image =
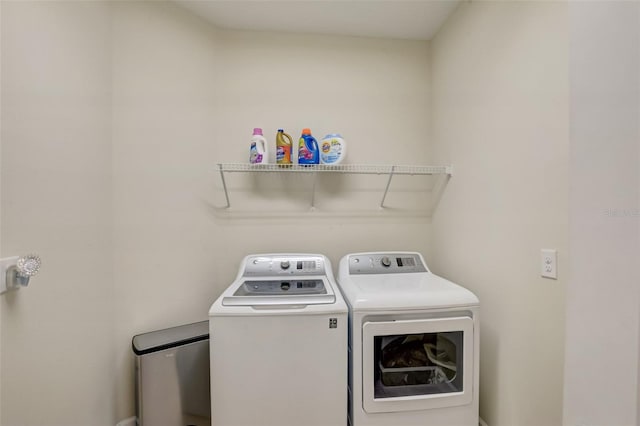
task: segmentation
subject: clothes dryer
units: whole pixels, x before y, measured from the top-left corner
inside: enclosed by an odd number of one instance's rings
[[[343,257],[339,266],[338,283],[349,306],[349,423],[353,426],[411,426],[415,425],[462,426],[478,426],[479,334],[479,300],[472,292],[430,272],[422,256],[414,252],[376,252],[350,254]]]
[[[209,312],[212,341],[210,351],[211,393],[211,419],[213,425],[230,426],[344,426],[347,421],[347,306],[336,284],[329,259],[322,255],[310,254],[269,254],[248,256],[242,261],[236,279],[212,305]]]

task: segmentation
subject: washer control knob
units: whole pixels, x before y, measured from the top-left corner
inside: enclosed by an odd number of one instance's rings
[[[386,256],[381,258],[381,264],[385,267],[390,267],[391,265],[391,261],[388,256],[387,258]]]
[[[281,261],[280,265],[283,270],[287,270],[290,266],[290,262],[288,261]]]

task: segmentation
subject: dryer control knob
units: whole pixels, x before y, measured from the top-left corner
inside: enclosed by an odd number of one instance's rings
[[[391,265],[391,259],[390,261],[389,257],[384,256],[386,257],[382,257],[381,262],[381,264],[385,267],[390,267]]]
[[[288,269],[290,266],[290,262],[288,261],[282,261],[280,264],[281,268],[284,270]]]

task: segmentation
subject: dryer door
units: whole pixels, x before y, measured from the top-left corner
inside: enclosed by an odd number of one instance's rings
[[[370,413],[420,410],[469,404],[472,400],[473,384],[473,318],[465,316],[460,317],[376,322],[366,322],[363,326],[363,408]]]

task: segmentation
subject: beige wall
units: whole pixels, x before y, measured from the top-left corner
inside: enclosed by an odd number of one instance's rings
[[[428,251],[429,224],[425,218],[327,217],[308,215],[308,191],[303,201],[289,191],[298,184],[292,175],[259,179],[230,176],[232,204],[258,198],[258,205],[246,203],[244,212],[255,214],[239,216],[215,210],[225,202],[214,165],[218,162],[246,162],[252,127],[261,127],[272,144],[278,126],[286,128],[296,140],[303,127],[311,127],[316,137],[338,130],[349,140],[349,161],[377,163],[429,163],[427,94],[428,90],[428,43],[367,39],[218,31],[174,5],[155,2],[128,3],[118,2],[115,6],[113,30],[113,138],[115,235],[115,292],[118,419],[134,414],[131,338],[134,334],[193,321],[206,320],[209,306],[235,276],[240,259],[248,253],[281,251],[325,253],[336,265],[341,256],[352,251],[398,249]],[[320,212],[334,214],[327,206],[336,198],[348,204],[350,193],[331,188],[331,184],[351,185],[351,180],[319,181]],[[300,209],[301,214],[265,219],[260,215],[274,206],[282,210]],[[384,188],[384,179],[374,194],[376,198]],[[356,189],[365,184],[356,178]]]
[[[0,304],[0,423],[1,425],[2,413],[2,382],[1,378],[2,358],[2,304]],[[2,171],[1,173],[2,165],[2,120],[0,120],[0,201],[2,198]],[[2,246],[2,210],[0,207],[0,255],[3,255]],[[2,45],[2,26],[3,28],[2,19],[2,11],[3,7],[0,1],[0,48]],[[2,92],[1,85],[3,73],[2,74],[1,60],[0,63],[0,97]],[[2,102],[0,102],[0,119],[2,116]]]
[[[431,119],[435,162],[454,164],[455,175],[449,183],[433,219],[433,270],[477,292],[481,302],[481,328],[480,415],[491,426],[554,426],[562,423],[565,285],[567,281],[568,159],[568,52],[567,5],[563,3],[537,2],[464,2],[431,43]],[[558,249],[558,281],[542,279],[540,273],[540,248]]]
[[[2,109],[1,208],[2,255],[38,251],[44,259],[43,271],[28,288],[0,300],[1,341],[2,425],[111,424],[134,413],[131,338],[135,333],[205,319],[209,305],[234,277],[240,258],[250,252],[309,251],[326,253],[335,263],[348,251],[403,249],[425,252],[433,270],[474,290],[482,300],[481,415],[492,426],[559,425],[562,421],[565,289],[568,259],[568,58],[567,4],[539,2],[464,2],[432,43],[367,39],[219,31],[171,3],[155,2],[23,2],[2,2]],[[289,177],[261,179],[233,177],[231,200],[254,214],[236,215],[217,209],[224,202],[215,163],[246,161],[251,128],[262,126],[271,142],[277,126],[286,128],[296,139],[302,127],[311,127],[317,137],[334,130],[348,138],[350,163],[451,163],[456,166],[431,223],[422,217],[332,215],[335,208],[354,210],[380,192],[371,179],[323,179],[319,181],[319,214],[307,215],[305,200],[289,188],[302,188]],[[539,278],[539,248],[559,249],[559,281]],[[301,214],[261,219],[261,211],[274,207],[283,211],[299,210]]]
[[[564,424],[568,426],[581,425],[637,425],[639,401],[638,387],[640,275],[637,264],[640,257],[640,156],[640,2],[577,2],[570,4],[571,52],[571,156],[570,239],[571,247],[570,278],[567,291],[567,340],[566,344]],[[613,360],[616,365],[603,376],[596,371]]]
[[[1,425],[2,413],[2,382],[1,378],[2,358],[2,306],[0,303],[0,423]],[[2,174],[1,170],[2,166],[2,120],[0,119],[0,201],[2,198]],[[2,221],[2,210],[0,207],[0,255],[3,255],[2,248],[2,229],[1,225]],[[2,45],[2,11],[3,7],[0,1],[0,48]],[[2,73],[1,60],[0,63],[0,97],[2,92],[1,86],[2,78]],[[2,104],[0,101],[0,118],[2,117]]]
[[[0,297],[2,330],[0,381],[3,387],[1,425],[6,426],[42,425],[114,425],[113,334],[113,271],[110,120],[110,27],[109,10],[103,2],[2,2],[2,117],[1,210],[2,256],[37,252],[43,259],[42,271],[26,289]]]
[[[113,34],[113,165],[115,262],[114,267],[116,342],[117,411],[119,419],[134,415],[132,336],[138,333],[206,319],[207,302],[217,293],[211,282],[215,279],[218,261],[215,257],[218,242],[206,200],[211,190],[210,173],[215,147],[212,142],[216,119],[215,92],[219,54],[213,29],[176,6],[159,2],[119,2],[114,5]]]
[[[286,127],[296,139],[302,127],[312,126],[316,135],[339,130],[350,140],[350,161],[372,162],[429,163],[427,91],[428,81],[428,43],[338,38],[219,32],[173,4],[156,2],[19,2],[2,4],[2,221],[3,253],[40,252],[44,269],[27,290],[2,298],[2,425],[110,425],[133,414],[133,375],[130,339],[136,333],[207,318],[208,306],[234,277],[240,257],[252,252],[302,251],[327,253],[335,263],[349,251],[396,249],[428,251],[429,224],[425,218],[308,216],[260,219],[260,212],[240,219],[217,209],[223,200],[215,162],[246,161],[251,128],[262,125],[270,138],[278,125]],[[321,179],[318,191],[329,208],[360,190],[369,191],[367,181]],[[260,195],[263,182],[241,179],[232,185],[241,194]],[[282,190],[275,204],[286,209],[298,204]],[[286,179],[270,183],[286,188],[297,183]],[[356,188],[351,192],[337,191],[335,185]],[[375,186],[375,199],[383,188]]]

